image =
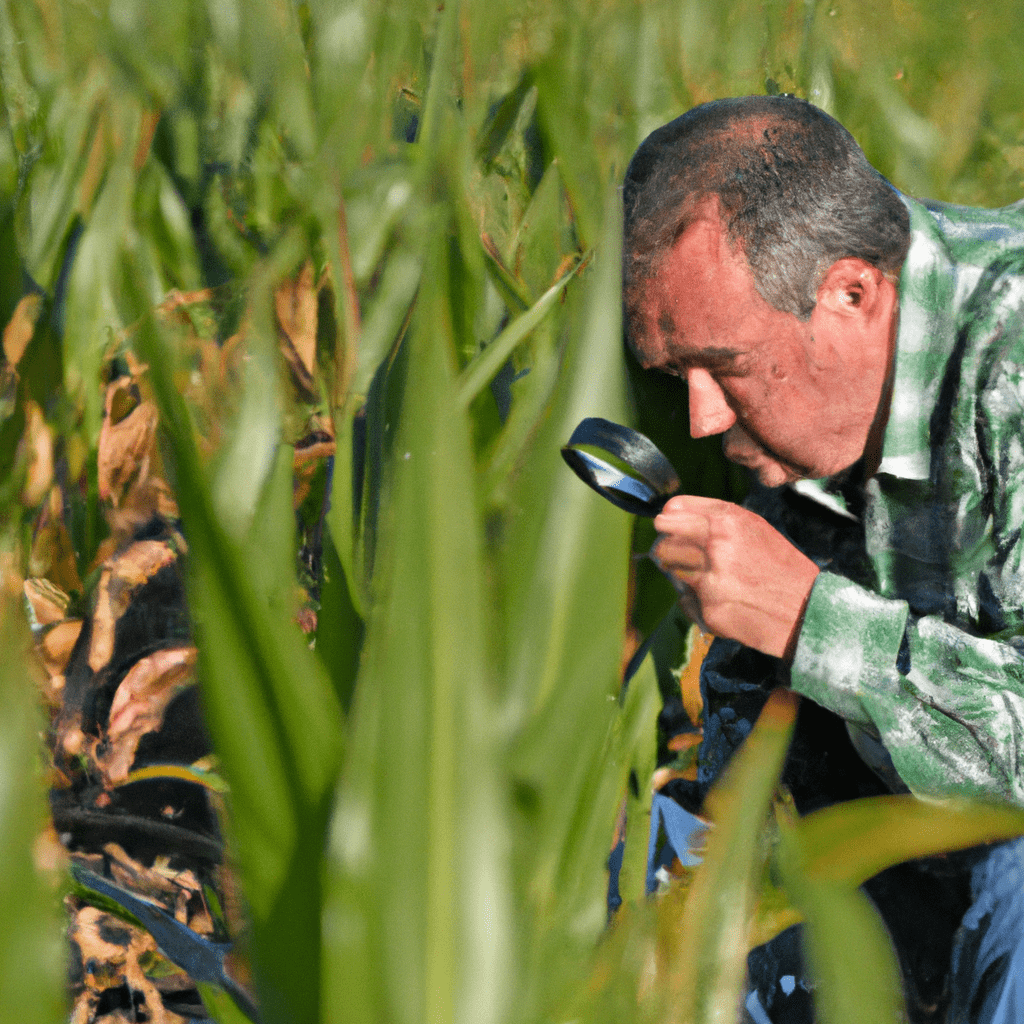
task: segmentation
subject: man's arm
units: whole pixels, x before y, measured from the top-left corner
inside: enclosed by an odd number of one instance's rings
[[[822,572],[810,598],[792,669],[792,687],[820,704],[878,733],[903,781],[917,794],[1002,796],[1024,804],[1024,660],[1014,644],[972,635],[934,616],[913,617],[906,603],[883,598],[839,576]]]
[[[903,781],[918,794],[1003,796],[1024,804],[1024,659],[1015,643],[975,636],[934,616],[914,617],[906,601],[887,599],[837,573],[824,572],[754,511],[707,499],[679,499],[666,520],[655,521],[660,531],[672,528],[673,535],[660,537],[653,555],[681,589],[684,611],[717,634],[774,655],[788,628],[792,650],[791,686],[818,704],[879,735]],[[716,528],[706,521],[716,517],[727,524]],[[1024,499],[1024,477],[1022,473],[1019,498]]]

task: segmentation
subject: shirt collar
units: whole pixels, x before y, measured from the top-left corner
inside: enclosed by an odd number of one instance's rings
[[[930,418],[936,403],[945,365],[952,352],[955,339],[955,317],[956,269],[934,215],[921,203],[900,194],[910,214],[911,243],[900,275],[899,306],[892,398],[883,440],[882,457],[878,472],[905,479],[927,480],[931,469]],[[849,518],[858,518],[849,511],[832,478],[817,480],[800,480],[791,485],[795,491]]]
[[[910,212],[911,243],[901,272],[899,290],[899,318],[896,343],[893,390],[878,473],[906,479],[927,480],[931,467],[930,420],[942,382],[944,368],[953,351],[956,335],[957,266],[952,259],[934,215],[922,204],[908,197],[900,196]]]

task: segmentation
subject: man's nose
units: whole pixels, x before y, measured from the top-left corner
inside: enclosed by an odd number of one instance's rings
[[[693,438],[698,438],[723,433],[736,422],[736,416],[726,399],[725,394],[707,370],[695,368],[688,371],[687,376],[689,400],[690,433]]]

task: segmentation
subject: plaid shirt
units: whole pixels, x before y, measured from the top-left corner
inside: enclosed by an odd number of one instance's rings
[[[904,200],[910,211],[912,242],[901,276],[894,389],[880,469],[854,496],[836,480],[802,481],[795,489],[843,515],[861,518],[866,559],[855,573],[818,555],[823,568],[810,596],[791,674],[791,687],[846,719],[866,760],[873,743],[912,791],[921,794],[1002,796],[1024,804],[1024,447],[1024,203],[991,212]]]

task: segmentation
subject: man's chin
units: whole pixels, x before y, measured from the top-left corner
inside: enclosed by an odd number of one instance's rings
[[[789,468],[777,463],[771,463],[753,468],[762,486],[770,488],[777,488],[801,479],[801,475]]]
[[[802,478],[801,474],[794,469],[774,460],[762,457],[755,459],[731,458],[733,462],[751,471],[765,487],[772,488],[780,487],[793,482]]]
[[[730,430],[723,439],[723,452],[727,459],[746,468],[756,475],[763,485],[770,488],[779,487],[796,481],[807,475],[796,468],[774,457],[763,445],[757,444],[743,435],[737,436]]]

